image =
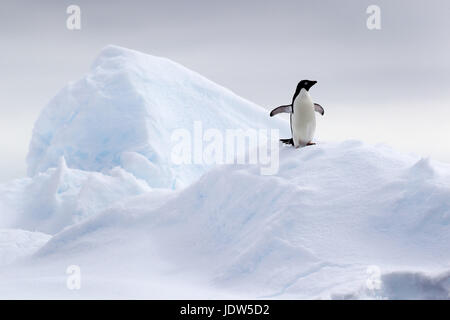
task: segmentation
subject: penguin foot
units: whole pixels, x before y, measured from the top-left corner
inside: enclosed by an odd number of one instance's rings
[[[289,139],[280,139],[281,142],[285,144],[294,145],[293,139],[291,138]]]
[[[310,142],[305,145],[308,146],[316,145],[316,143]]]

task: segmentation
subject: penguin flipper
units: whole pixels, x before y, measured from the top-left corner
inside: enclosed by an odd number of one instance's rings
[[[323,116],[324,114],[324,110],[322,106],[320,104],[314,103],[314,110],[319,113]]]
[[[293,138],[289,138],[291,139],[280,139],[281,142],[285,144],[287,144],[294,145]]]
[[[270,113],[270,117],[272,117],[277,114],[282,113],[292,113],[292,105],[283,105],[273,109]]]

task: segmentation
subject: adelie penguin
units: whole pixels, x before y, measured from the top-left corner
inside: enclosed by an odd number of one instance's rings
[[[312,142],[316,126],[315,112],[317,112],[324,116],[324,109],[318,104],[313,102],[309,93],[310,88],[317,83],[317,81],[305,80],[301,80],[298,84],[292,100],[292,103],[288,105],[283,105],[278,107],[271,111],[270,116],[273,116],[280,113],[290,113],[290,122],[292,138],[288,139],[280,139],[280,141],[286,144],[291,144],[297,148],[316,144]]]

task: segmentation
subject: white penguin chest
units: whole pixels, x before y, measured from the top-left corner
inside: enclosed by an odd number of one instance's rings
[[[313,138],[316,126],[316,121],[315,116],[314,105],[308,92],[303,88],[296,98],[294,102],[293,109],[293,114],[291,114],[291,121],[293,140],[296,147],[300,146],[304,146],[310,142]]]

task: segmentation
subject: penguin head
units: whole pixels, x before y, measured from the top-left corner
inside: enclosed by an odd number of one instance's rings
[[[297,86],[297,92],[301,92],[299,91],[304,88],[307,92],[315,83],[316,85],[317,81],[309,80],[303,80],[299,82]]]
[[[316,85],[317,81],[309,80],[303,80],[298,83],[298,84],[292,100],[292,103],[293,105],[296,98],[299,94],[301,90],[301,89],[305,89],[307,92],[315,83]]]

